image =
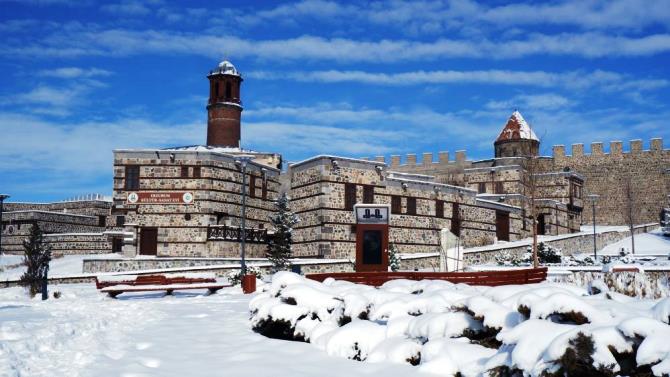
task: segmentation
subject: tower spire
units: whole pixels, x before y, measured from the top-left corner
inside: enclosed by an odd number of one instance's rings
[[[239,147],[241,135],[241,114],[243,109],[240,97],[240,88],[243,80],[240,74],[232,63],[224,58],[214,69],[210,71],[207,77],[210,83],[210,93],[207,107],[208,117],[207,146],[216,146]]]

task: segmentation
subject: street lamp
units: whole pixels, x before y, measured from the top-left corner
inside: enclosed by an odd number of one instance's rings
[[[591,201],[592,205],[592,210],[593,232],[593,244],[594,262],[598,261],[597,260],[597,254],[596,233],[596,226],[595,213],[596,215],[595,208],[596,202],[599,198],[599,195],[595,194],[591,194],[586,197]]]
[[[242,176],[242,208],[241,231],[241,249],[240,253],[241,261],[241,274],[242,276],[246,275],[245,249],[246,233],[246,169],[248,162],[252,160],[254,156],[239,156],[235,162],[239,166],[241,170]]]
[[[3,208],[3,204],[4,200],[10,197],[9,195],[5,194],[0,194],[0,254],[2,254],[2,224]]]

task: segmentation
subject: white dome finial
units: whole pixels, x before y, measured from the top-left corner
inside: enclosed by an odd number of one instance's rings
[[[224,60],[220,62],[216,68],[214,69],[214,73],[221,73],[226,74],[239,75],[239,73],[233,64],[229,61],[225,59]]]

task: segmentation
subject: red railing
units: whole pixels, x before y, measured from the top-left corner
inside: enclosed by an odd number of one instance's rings
[[[307,278],[321,282],[330,277],[338,280],[342,280],[362,284],[376,286],[381,286],[387,281],[399,279],[418,280],[445,280],[454,283],[462,283],[472,285],[495,286],[503,285],[539,283],[547,279],[547,267],[541,267],[543,268],[470,272],[364,272],[342,273],[330,273],[310,274],[306,275]]]

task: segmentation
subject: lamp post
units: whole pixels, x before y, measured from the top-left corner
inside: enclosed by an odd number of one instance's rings
[[[597,260],[597,254],[596,233],[596,226],[595,213],[596,215],[595,206],[597,199],[598,201],[599,195],[595,194],[591,194],[586,197],[591,201],[592,205],[592,210],[593,232],[593,244],[594,262],[598,261]]]
[[[241,230],[241,248],[240,252],[241,262],[241,274],[242,276],[246,275],[245,249],[246,235],[246,171],[247,163],[252,160],[253,156],[239,156],[236,161],[236,164],[240,167],[242,175],[242,207]]]
[[[2,226],[3,208],[3,204],[4,200],[10,197],[9,195],[5,194],[0,194],[0,256],[2,253]]]

